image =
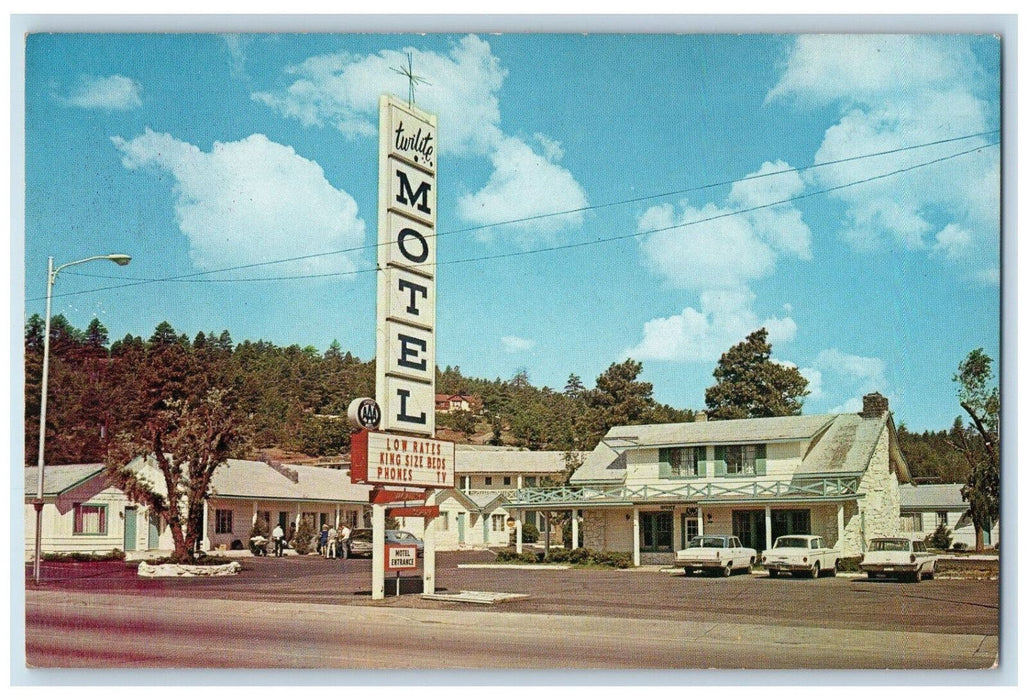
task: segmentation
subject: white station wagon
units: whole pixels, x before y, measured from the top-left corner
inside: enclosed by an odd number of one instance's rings
[[[728,578],[734,569],[743,569],[748,573],[752,572],[752,567],[756,560],[756,551],[751,548],[743,547],[737,536],[717,535],[700,535],[692,538],[686,549],[680,550],[676,553],[676,564],[684,569],[685,575],[689,576],[696,572],[706,570],[720,573]]]
[[[928,552],[924,541],[905,537],[872,538],[867,551],[863,556],[859,566],[862,571],[866,572],[869,579],[892,576],[903,578],[918,582],[923,578],[934,578],[937,556]]]

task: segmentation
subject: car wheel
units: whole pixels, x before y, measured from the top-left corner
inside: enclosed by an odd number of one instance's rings
[[[769,578],[777,578],[778,574],[778,571],[774,569],[769,569],[767,573]]]
[[[810,573],[810,577],[813,579],[817,579],[820,574],[820,566],[819,562],[815,562]]]
[[[877,578],[877,574],[873,572],[867,572],[867,576],[868,580],[873,580]]]
[[[730,562],[724,566],[722,573],[723,577],[730,577],[732,574],[732,566]]]
[[[922,579],[922,570],[917,568],[911,577],[914,583],[919,583]]]

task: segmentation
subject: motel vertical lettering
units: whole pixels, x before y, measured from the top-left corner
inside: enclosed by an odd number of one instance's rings
[[[382,431],[395,430],[429,436],[434,435],[436,220],[436,154],[438,150],[436,117],[391,96],[380,97],[379,238],[379,268],[376,358],[376,397],[382,408]]]

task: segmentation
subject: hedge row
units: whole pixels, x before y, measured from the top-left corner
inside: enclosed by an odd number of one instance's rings
[[[562,549],[551,549],[548,556],[541,552],[524,552],[520,554],[511,549],[501,550],[497,555],[497,562],[546,563],[568,563],[585,566],[592,565],[624,569],[632,566],[632,558],[630,553],[622,552],[600,552],[591,550],[587,548],[577,548],[572,550]]]

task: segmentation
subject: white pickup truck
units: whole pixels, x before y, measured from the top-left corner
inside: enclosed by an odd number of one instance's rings
[[[811,535],[788,535],[777,538],[772,548],[763,554],[761,561],[771,578],[775,578],[781,573],[788,572],[794,576],[803,575],[816,579],[822,572],[835,574],[838,560],[841,555],[839,551],[825,546],[822,537]]]
[[[923,541],[906,537],[888,537],[886,538],[875,538],[870,541],[868,550],[863,556],[859,566],[867,575],[869,580],[879,577],[893,576],[900,578],[906,578],[917,583],[923,578],[934,578],[937,556],[929,552]]]
[[[756,550],[743,547],[737,536],[715,535],[700,535],[692,538],[686,549],[678,550],[676,554],[676,565],[682,567],[686,576],[702,570],[712,571],[730,577],[734,569],[744,569],[747,573],[751,572],[756,559]]]

